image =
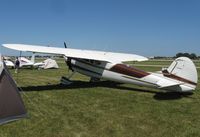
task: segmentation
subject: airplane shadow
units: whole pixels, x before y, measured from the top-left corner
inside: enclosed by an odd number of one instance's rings
[[[158,92],[154,95],[154,99],[159,100],[173,100],[180,99],[184,97],[185,98],[191,98],[191,95],[193,95],[193,93],[187,93],[173,92]]]
[[[153,90],[151,90],[129,87],[122,86],[122,85],[123,84],[110,81],[91,82],[90,82],[82,81],[71,81],[74,82],[69,85],[55,84],[44,85],[38,86],[34,86],[20,87],[22,90],[22,92],[40,91],[52,90],[67,89],[71,89],[88,88],[103,87],[115,89],[126,90],[137,92],[142,92],[154,94],[156,94],[152,97],[157,100],[171,100],[180,99],[184,97],[188,97],[193,94],[187,94],[176,92],[160,92]]]

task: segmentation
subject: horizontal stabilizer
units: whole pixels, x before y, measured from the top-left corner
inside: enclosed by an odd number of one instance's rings
[[[157,83],[157,84],[159,87],[160,88],[164,88],[171,87],[178,86],[184,83],[180,82],[179,83],[177,82],[167,80],[163,79],[161,81],[160,79]]]
[[[158,88],[169,91],[177,91],[175,92],[179,91],[184,92],[182,91],[186,92],[189,92],[194,90],[196,88],[194,87],[185,85],[185,83],[181,81],[174,81],[166,79],[163,79],[157,82],[158,87],[159,86]]]

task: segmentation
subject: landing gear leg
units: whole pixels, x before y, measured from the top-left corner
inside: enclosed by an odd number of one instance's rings
[[[68,79],[72,78],[73,76],[76,72],[74,70],[68,77]]]
[[[72,77],[75,73],[75,71],[72,71],[74,72],[70,74],[67,78],[63,76],[61,78],[60,83],[64,85],[69,85],[73,82],[69,79],[71,78],[72,78]]]

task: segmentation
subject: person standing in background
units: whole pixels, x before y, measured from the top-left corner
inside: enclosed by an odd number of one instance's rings
[[[16,57],[15,64],[15,73],[18,73],[18,70],[20,66],[20,62],[18,58],[19,57]]]

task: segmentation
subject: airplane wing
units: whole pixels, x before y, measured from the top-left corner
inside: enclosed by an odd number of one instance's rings
[[[86,59],[103,61],[108,62],[117,63],[131,61],[145,61],[149,59],[147,58],[139,55],[131,54],[117,53],[111,52],[107,52],[91,50],[82,50],[78,49],[62,48],[54,47],[38,46],[34,45],[16,44],[3,44],[4,47],[20,51],[34,52],[39,53],[55,54],[64,55],[68,57],[75,58]]]

